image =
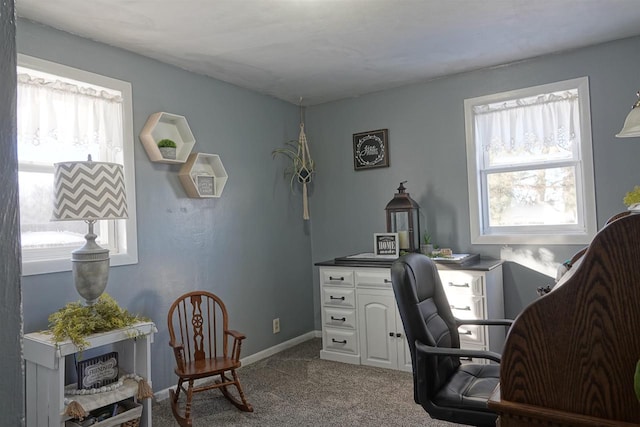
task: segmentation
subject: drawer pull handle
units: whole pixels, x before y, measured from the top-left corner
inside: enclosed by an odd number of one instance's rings
[[[398,338],[402,336],[402,334],[400,333],[389,332],[389,336],[392,337],[398,337]]]
[[[457,284],[453,282],[448,282],[448,286],[453,287],[461,287],[468,288],[470,287],[469,283]]]
[[[338,321],[342,321],[342,322],[346,321],[346,317],[338,318],[337,318],[333,316],[331,316],[331,320]]]
[[[393,332],[389,332],[389,336],[392,337],[394,337],[394,333]]]
[[[334,281],[332,280],[344,281],[344,277],[337,277],[329,276],[329,280],[330,280]]]
[[[400,333],[396,333],[395,336],[399,338],[403,335]]]
[[[332,342],[335,343],[343,344],[347,344],[347,340],[337,340],[333,338],[332,337]]]
[[[453,305],[450,305],[450,308],[454,310],[471,311],[471,307],[469,306],[461,307],[457,307]]]
[[[392,283],[391,280],[387,279],[384,279],[384,283]]]
[[[470,330],[466,330],[463,332],[459,332],[460,335],[472,335],[472,332]]]
[[[345,297],[344,296],[338,297],[330,296],[330,299],[333,300],[340,300],[344,301],[345,299]]]

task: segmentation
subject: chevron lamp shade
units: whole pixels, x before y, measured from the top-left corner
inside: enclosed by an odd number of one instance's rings
[[[123,165],[112,163],[85,161],[79,162],[64,162],[54,164],[54,205],[52,221],[123,219],[128,218]]]

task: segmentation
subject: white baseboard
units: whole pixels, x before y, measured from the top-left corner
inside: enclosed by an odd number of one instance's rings
[[[246,366],[271,356],[313,338],[318,338],[322,337],[322,331],[314,330],[269,348],[253,354],[241,359],[242,366]],[[169,398],[169,390],[175,387],[170,387],[154,393],[154,397],[158,402]],[[203,382],[207,381],[207,379],[196,380],[195,384],[197,385]]]

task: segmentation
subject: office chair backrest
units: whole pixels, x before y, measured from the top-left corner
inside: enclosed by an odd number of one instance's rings
[[[452,313],[435,264],[432,260],[423,255],[411,253],[402,257],[392,265],[391,272],[392,284],[408,343],[410,348],[415,381],[415,340],[430,346],[456,348],[461,347],[456,323]],[[460,364],[459,358],[454,356],[433,356],[429,361],[428,371],[436,374],[428,378],[426,386],[428,396],[432,397],[434,393],[438,391]],[[414,400],[419,403],[416,390],[419,388],[414,383]]]

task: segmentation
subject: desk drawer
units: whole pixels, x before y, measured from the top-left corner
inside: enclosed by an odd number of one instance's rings
[[[481,319],[485,318],[484,301],[484,297],[459,295],[447,295],[452,313],[453,313],[454,317],[461,319]]]
[[[322,285],[343,286],[347,286],[354,287],[354,274],[352,270],[342,269],[327,269],[323,268],[320,271]]]
[[[439,274],[446,294],[458,293],[481,296],[485,294],[482,277],[482,275],[476,275],[470,272],[462,271],[446,271],[440,270]]]
[[[473,345],[486,346],[485,333],[485,327],[481,325],[461,325],[458,329],[460,339],[461,347],[471,347],[466,345],[468,344]]]
[[[323,286],[322,290],[323,298],[323,305],[336,307],[355,308],[355,292],[354,288],[343,288],[337,287]]]
[[[368,269],[355,270],[355,285],[358,287],[387,288],[392,289],[390,269],[380,269],[368,268]]]
[[[356,313],[355,309],[346,309],[327,307],[323,307],[323,312],[324,324],[328,326],[343,327],[352,329],[356,329]]]
[[[358,354],[358,345],[357,332],[354,330],[326,328],[324,334],[324,342],[325,350],[338,351],[351,354]]]
[[[460,362],[463,364],[469,363],[478,364],[488,364],[493,362],[489,359],[479,358],[472,358],[460,357]],[[476,350],[483,351],[487,349],[483,347],[484,346],[467,344],[463,345],[461,344],[462,349]]]

